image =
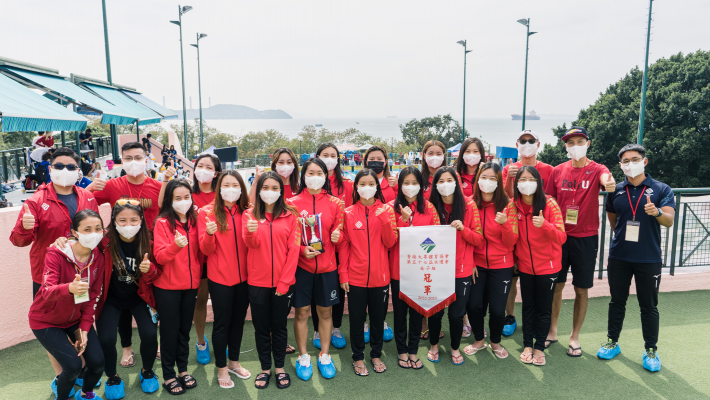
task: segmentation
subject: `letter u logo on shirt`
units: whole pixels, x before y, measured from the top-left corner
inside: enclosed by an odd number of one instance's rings
[[[582,185],[581,183],[583,189],[588,189],[589,187],[589,181],[582,181]]]

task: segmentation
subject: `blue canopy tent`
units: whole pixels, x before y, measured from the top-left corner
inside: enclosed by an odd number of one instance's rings
[[[461,145],[461,143],[460,143],[446,150],[449,152],[455,152],[460,151]]]
[[[166,108],[151,100],[139,93],[135,91],[129,90],[121,87],[120,91],[124,94],[128,96],[135,101],[157,113],[161,115],[165,119],[178,119],[178,113]]]
[[[0,73],[0,113],[2,117],[2,132],[27,131],[41,131],[84,130],[87,125],[87,119],[64,107],[34,92],[26,87],[4,75]]]
[[[503,159],[503,160],[510,159],[517,159],[518,157],[518,152],[517,148],[505,147],[500,146],[496,146],[496,158]]]
[[[92,83],[82,82],[81,85],[87,88],[105,100],[124,110],[129,114],[137,117],[138,126],[158,123],[162,120],[162,116],[156,113],[152,110],[143,106],[113,87],[97,85]]]

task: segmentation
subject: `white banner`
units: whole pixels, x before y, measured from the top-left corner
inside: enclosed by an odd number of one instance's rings
[[[456,230],[447,225],[441,226],[422,226],[399,228],[400,256],[400,298],[405,301],[425,317],[431,316],[444,308],[455,300]]]

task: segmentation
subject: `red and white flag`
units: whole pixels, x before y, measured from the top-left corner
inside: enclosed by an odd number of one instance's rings
[[[442,310],[456,299],[455,288],[456,236],[456,230],[449,226],[422,226],[399,228],[400,254],[400,298],[406,302],[424,317],[429,317]]]

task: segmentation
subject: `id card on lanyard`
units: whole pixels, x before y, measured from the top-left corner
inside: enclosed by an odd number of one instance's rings
[[[581,182],[580,180],[583,175],[584,171],[586,167],[586,161],[575,183],[575,188],[573,192],[573,199],[572,204],[566,207],[565,218],[565,224],[572,225],[578,225],[579,212],[580,208],[575,204],[576,198],[576,193],[580,185],[581,187]]]
[[[627,195],[632,213],[632,221],[627,221],[625,235],[625,240],[631,242],[639,242],[640,222],[635,221],[635,216],[641,199],[646,188],[646,186],[644,186],[641,191],[635,207],[633,205],[629,193],[629,189],[626,190]]]
[[[89,289],[85,293],[81,295],[74,294],[74,298],[75,304],[83,303],[89,301]],[[87,270],[87,277],[82,277],[80,281],[85,283],[90,284],[90,267],[93,261],[93,257],[84,268]],[[79,269],[75,263],[75,270],[76,268],[80,275],[83,269]]]

